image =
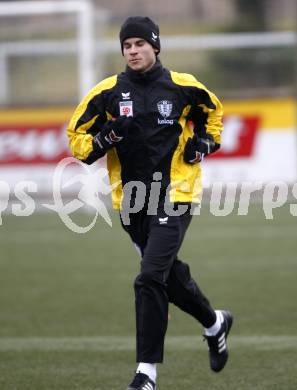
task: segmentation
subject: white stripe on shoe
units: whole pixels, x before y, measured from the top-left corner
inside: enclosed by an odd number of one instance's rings
[[[148,383],[143,386],[143,390],[154,390],[152,384]]]
[[[226,349],[226,343],[225,336],[225,332],[219,337],[218,342],[218,352],[220,353],[224,350]]]

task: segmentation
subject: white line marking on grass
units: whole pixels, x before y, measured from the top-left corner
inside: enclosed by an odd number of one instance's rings
[[[297,240],[297,231],[290,225],[284,225],[268,226],[265,225],[261,226],[252,226],[241,229],[240,226],[236,227],[230,227],[212,228],[200,230],[198,234],[194,228],[187,233],[187,238],[190,239],[213,240],[214,238],[221,239],[227,239],[232,240],[235,238],[247,240],[267,240],[277,238],[289,239],[296,238]],[[63,230],[63,229],[45,229],[39,230],[35,229],[23,230],[15,230],[13,232],[4,230],[1,232],[0,243],[2,240],[3,244],[19,242],[30,245],[38,239],[38,242],[42,242],[72,240],[77,236],[67,229]],[[94,232],[99,230],[94,228]]]
[[[99,351],[103,352],[114,351],[131,351],[135,349],[135,341],[134,337],[124,336],[99,336],[95,337],[63,337],[59,338],[51,337],[22,337],[18,338],[0,337],[0,352],[13,351],[32,351],[36,350],[41,351]],[[250,336],[246,335],[236,336],[231,336],[228,342],[231,348],[241,348],[264,351],[277,350],[297,349],[297,335],[258,335]],[[206,350],[207,347],[200,336],[192,336],[167,336],[165,345],[167,350]]]

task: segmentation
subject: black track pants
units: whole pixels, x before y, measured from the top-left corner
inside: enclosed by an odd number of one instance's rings
[[[191,216],[189,212],[179,216],[164,216],[164,212],[154,216],[148,216],[144,210],[135,214],[130,215],[130,225],[123,225],[124,229],[128,232],[132,240],[140,250],[142,255],[141,270],[135,281],[136,322],[137,342],[137,362],[157,363],[163,361],[164,341],[168,318],[168,303],[171,302],[198,320],[205,328],[214,324],[216,316],[208,301],[191,277],[189,266],[176,258],[186,232],[191,220]]]

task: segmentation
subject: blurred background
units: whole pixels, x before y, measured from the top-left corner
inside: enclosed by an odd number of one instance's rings
[[[170,0],[145,2],[134,0],[95,0],[79,2],[82,6],[64,7],[61,0],[55,11],[53,5],[39,10],[36,5],[26,6],[27,1],[18,1],[17,9],[11,9],[13,2],[1,1],[3,10],[0,22],[1,104],[5,106],[35,106],[70,104],[75,104],[80,93],[78,79],[81,74],[79,68],[82,64],[77,51],[82,49],[81,39],[85,39],[83,56],[91,56],[92,63],[82,72],[91,72],[89,84],[95,83],[103,77],[121,71],[123,67],[118,39],[118,32],[121,24],[128,15],[150,15],[160,25],[163,49],[161,55],[164,65],[176,70],[195,74],[199,79],[203,80],[223,98],[272,97],[294,96],[296,88],[296,38],[295,34],[296,14],[296,2],[292,0],[253,0],[249,1],[241,0]],[[7,3],[11,3],[9,15],[5,14],[4,8]],[[48,1],[41,1],[46,7]],[[85,27],[84,17],[88,19]],[[87,3],[92,10],[87,10]],[[92,46],[92,53],[87,52]],[[91,86],[86,84],[85,90]]]
[[[89,170],[71,163],[57,176],[55,167],[69,155],[66,129],[75,107],[88,90],[103,78],[122,71],[124,67],[118,36],[121,23],[130,15],[148,15],[160,25],[162,48],[160,58],[165,66],[173,70],[193,74],[222,100],[225,115],[222,149],[203,163],[207,199],[202,204],[201,215],[194,218],[181,251],[181,258],[190,263],[193,274],[215,307],[231,309],[236,319],[230,341],[231,349],[230,362],[222,374],[215,376],[209,372],[206,347],[196,323],[171,306],[165,364],[160,367],[159,388],[184,389],[199,388],[217,390],[296,390],[297,312],[296,302],[297,248],[296,210],[297,188],[297,128],[296,115],[297,69],[296,0],[115,0],[61,1],[0,1],[0,388],[4,390],[100,390],[124,388],[131,378],[134,368],[134,313],[133,280],[139,268],[137,255],[120,225],[117,213],[107,210],[112,222],[112,228],[96,213],[100,207],[99,168],[104,167],[104,159],[92,165]],[[242,187],[254,189],[253,202],[240,197]],[[57,180],[61,198],[57,200],[53,180]],[[69,227],[69,220],[81,228],[79,234]],[[69,214],[69,219],[61,218],[60,209]],[[237,202],[232,202],[232,189],[237,193]],[[216,185],[216,198],[208,201]],[[231,188],[226,196],[219,189]],[[238,211],[245,201],[244,213]]]

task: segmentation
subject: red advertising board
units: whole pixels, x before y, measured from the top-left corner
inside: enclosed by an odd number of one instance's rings
[[[33,126],[29,124],[23,125],[0,125],[0,165],[29,164],[55,164],[65,157],[70,156],[66,131],[66,127],[65,123],[47,123]],[[222,148],[210,158],[221,158],[247,157],[252,155],[256,136],[260,121],[259,117],[253,116],[235,115],[231,115],[224,118],[224,127]]]
[[[295,101],[291,99],[277,99],[263,100],[256,100],[224,102],[224,129],[222,136],[221,149],[207,158],[203,165],[204,177],[206,181],[211,182],[216,180],[227,181],[260,180],[264,181],[275,180],[296,181],[296,122]],[[53,174],[58,162],[70,155],[66,130],[68,122],[73,114],[73,107],[51,107],[34,109],[26,108],[0,110],[0,181],[6,181],[12,189],[20,180],[27,180],[37,182],[39,191],[51,191]],[[284,158],[280,160],[275,158],[276,147],[286,151]]]
[[[55,164],[63,158],[69,155],[69,151],[66,133],[65,124],[63,123],[47,123],[49,124],[35,125],[20,125],[16,126],[10,125],[0,126],[0,165],[9,164],[9,165],[18,164]]]
[[[214,159],[221,158],[226,158],[249,157],[253,154],[257,133],[259,129],[260,121],[260,116],[232,115],[224,117],[224,131],[222,135],[222,144],[220,150],[209,157]]]

